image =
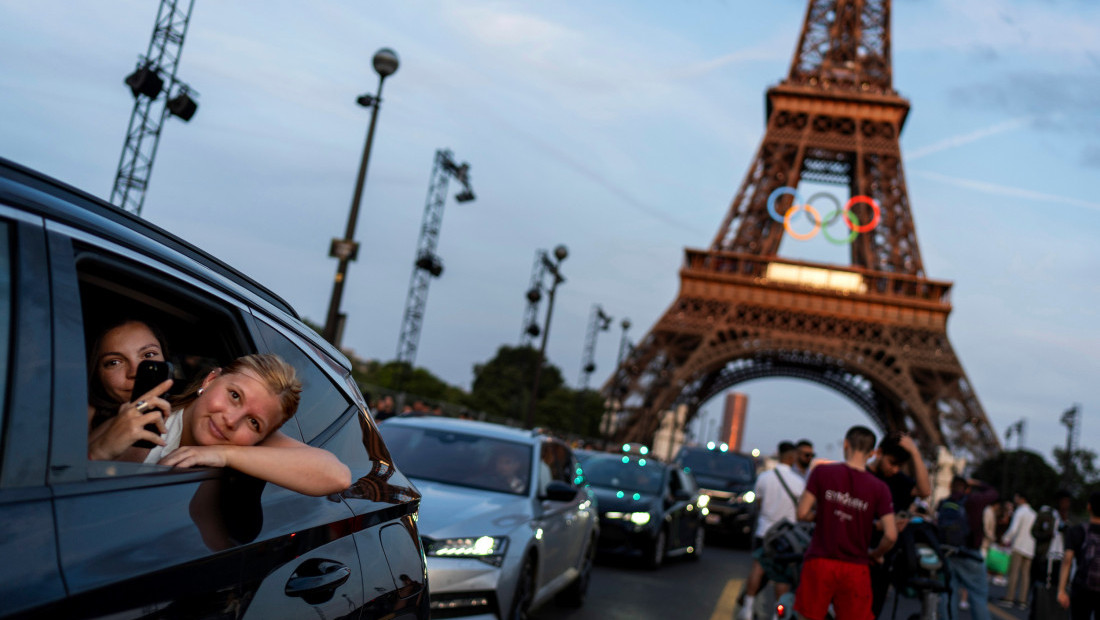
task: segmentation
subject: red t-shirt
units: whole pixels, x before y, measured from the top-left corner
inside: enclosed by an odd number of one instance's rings
[[[804,489],[816,497],[816,513],[814,533],[805,558],[820,557],[866,565],[870,564],[869,547],[874,527],[873,521],[882,515],[894,513],[890,491],[886,484],[871,473],[854,469],[843,463],[817,465],[812,471]]]

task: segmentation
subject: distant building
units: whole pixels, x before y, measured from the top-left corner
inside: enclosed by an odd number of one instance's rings
[[[736,452],[741,452],[746,422],[748,398],[746,394],[732,391],[726,393],[722,420],[719,434],[718,443],[727,443],[730,449]]]

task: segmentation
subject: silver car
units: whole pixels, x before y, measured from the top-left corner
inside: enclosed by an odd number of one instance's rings
[[[598,519],[593,497],[581,484],[580,469],[568,445],[540,433],[478,422],[429,416],[389,418],[379,428],[396,462],[422,493],[418,525],[427,555],[432,618],[470,617],[524,619],[530,610],[553,598],[566,605],[581,606],[587,592],[598,535]]]

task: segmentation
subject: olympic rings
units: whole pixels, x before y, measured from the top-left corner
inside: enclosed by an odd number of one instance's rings
[[[785,213],[783,222],[786,232],[796,239],[801,240],[807,240],[816,235],[822,224],[821,217],[817,210],[808,204],[801,205],[795,204]],[[794,232],[790,225],[790,220],[793,214],[801,209],[805,209],[812,217],[814,222],[814,228],[808,233],[800,235]]]
[[[828,241],[839,245],[852,243],[858,234],[872,231],[881,222],[881,209],[877,201],[865,195],[852,196],[842,209],[837,198],[825,192],[815,193],[804,204],[797,190],[790,187],[779,187],[771,192],[767,200],[767,210],[770,217],[778,223],[782,223],[786,232],[797,240],[810,240],[820,230]],[[813,229],[808,233],[795,233],[790,224],[791,216],[804,208],[814,223]],[[827,228],[840,215],[851,232],[846,239],[835,239],[828,234]],[[873,218],[866,224],[861,224],[860,220],[852,211],[852,207],[857,204],[868,204],[873,212]],[[820,198],[832,201],[835,207],[823,221],[819,212],[809,204]],[[789,194],[794,200],[783,216],[778,215],[775,204],[778,198]]]

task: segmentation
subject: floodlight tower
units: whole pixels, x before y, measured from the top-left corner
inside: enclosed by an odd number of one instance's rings
[[[169,115],[175,115],[188,122],[197,110],[197,104],[192,97],[193,92],[188,86],[177,79],[176,74],[194,0],[161,0],[147,53],[139,58],[136,70],[123,80],[131,89],[135,100],[111,195],[111,203],[140,216],[163,124]],[[161,107],[154,111],[157,102]]]
[[[582,394],[587,389],[591,374],[595,371],[594,354],[598,332],[607,331],[610,327],[613,317],[607,315],[599,304],[593,304],[587,328],[582,359],[582,366],[579,384],[579,390]]]
[[[427,199],[402,324],[397,351],[397,361],[406,362],[410,370],[415,360],[431,278],[440,276],[443,270],[442,261],[435,253],[441,228],[444,207],[448,193],[448,182],[452,177],[462,184],[463,189],[454,198],[459,203],[472,201],[476,198],[470,187],[468,174],[469,164],[464,162],[460,165],[455,164],[451,150],[436,150],[433,172],[430,181]]]
[[[526,293],[527,305],[525,309],[521,331],[520,346],[525,347],[533,346],[533,340],[542,332],[538,324],[538,310],[542,297],[542,285],[548,260],[546,250],[536,250],[529,287]]]

